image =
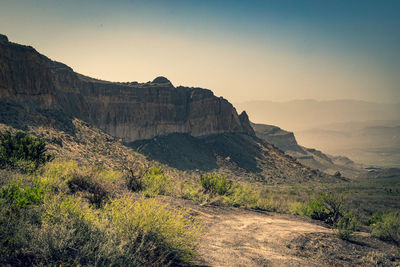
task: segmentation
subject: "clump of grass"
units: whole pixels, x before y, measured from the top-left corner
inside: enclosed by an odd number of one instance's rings
[[[43,169],[41,176],[42,181],[46,183],[55,193],[61,192],[67,194],[78,194],[87,199],[90,203],[98,208],[104,204],[109,198],[120,193],[123,182],[123,173],[118,171],[102,168],[98,166],[92,167],[78,166],[77,162],[67,161],[65,162],[52,162],[46,165]]]
[[[146,196],[152,197],[158,195],[167,195],[171,193],[173,187],[171,179],[166,175],[165,175],[160,167],[157,167],[153,166],[147,171],[145,173],[141,179],[143,184],[143,191]]]
[[[164,174],[162,168],[154,166],[146,170],[142,168],[133,169],[131,168],[127,169],[125,179],[126,186],[130,191],[135,192],[142,192],[145,196],[149,197],[153,197],[157,195],[168,195],[173,193],[174,187],[171,178]]]
[[[260,197],[259,192],[255,191],[249,184],[236,184],[233,186],[232,193],[228,196],[226,197],[226,201],[227,203],[237,207],[241,206],[243,207],[252,208],[256,208],[261,206],[258,206]]]
[[[267,210],[268,205],[266,199],[261,197],[260,191],[255,189],[249,183],[235,183],[227,178],[223,175],[214,173],[210,174],[205,174],[200,177],[198,184],[187,183],[183,185],[181,196],[185,198],[190,199],[203,204],[211,202],[217,202],[238,207],[243,207],[256,209]]]
[[[134,202],[130,197],[119,198],[106,205],[105,210],[112,223],[118,231],[118,233],[128,240],[136,240],[145,237],[155,245],[167,253],[165,256],[167,261],[172,262],[188,261],[193,258],[199,235],[201,234],[201,227],[189,214],[189,210],[174,210],[169,208],[167,204],[162,204],[153,198],[147,199],[143,199],[138,202]]]
[[[374,218],[374,222],[371,226],[373,236],[377,237],[382,240],[392,242],[400,246],[400,212],[396,211],[384,213]]]
[[[231,193],[232,185],[233,183],[223,175],[215,174],[217,173],[214,173],[210,174],[205,174],[200,177],[200,183],[203,188],[204,192],[204,193],[209,194],[213,196],[217,194],[220,195],[227,195]]]

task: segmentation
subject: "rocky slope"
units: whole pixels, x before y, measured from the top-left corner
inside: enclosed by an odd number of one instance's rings
[[[72,117],[79,118],[103,130],[109,134],[123,139],[128,142],[173,133],[184,133],[194,136],[206,136],[211,134],[228,133],[239,133],[254,134],[245,111],[239,116],[234,107],[226,100],[221,97],[217,97],[209,90],[199,88],[175,87],[167,78],[159,77],[148,83],[115,83],[97,80],[76,73],[69,67],[61,63],[53,61],[40,54],[34,48],[9,42],[6,36],[0,35],[0,101],[9,105],[19,105],[26,109],[38,111],[48,110],[60,112]]]
[[[109,138],[116,138],[118,150],[125,151],[124,144],[128,144],[140,153],[136,155],[146,155],[145,163],[154,160],[177,172],[186,171],[198,174],[211,171],[224,173],[235,179],[255,180],[268,183],[294,182],[317,179],[330,179],[324,174],[303,166],[297,161],[272,145],[256,137],[245,112],[238,115],[234,107],[225,99],[214,96],[211,91],[199,88],[175,87],[166,77],[159,77],[148,83],[115,83],[97,80],[76,73],[66,65],[51,60],[37,52],[33,48],[9,42],[6,36],[0,36],[0,121],[5,127],[27,130],[48,140],[63,157],[96,163],[105,154],[112,153],[113,142],[109,143]],[[82,153],[86,156],[93,153],[90,159],[80,159]],[[134,157],[122,164],[134,161]],[[106,163],[116,168],[115,163]],[[87,127],[93,127],[94,131],[89,131]],[[117,162],[118,154],[113,156]],[[103,152],[98,153],[101,146]]]

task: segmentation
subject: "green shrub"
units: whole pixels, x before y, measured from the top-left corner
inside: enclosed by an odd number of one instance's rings
[[[253,188],[248,184],[240,185],[242,184],[236,184],[233,186],[232,193],[228,196],[226,198],[228,203],[234,206],[240,206],[249,208],[253,208],[257,207],[257,205],[259,198],[259,193],[253,190]]]
[[[41,203],[43,196],[45,191],[43,186],[40,181],[36,179],[33,182],[33,186],[28,185],[23,187],[21,184],[21,181],[11,183],[4,187],[0,189],[0,199],[2,206],[7,204],[13,207],[18,208],[23,208],[32,204],[36,204]]]
[[[8,197],[22,194],[5,194],[7,201],[0,201],[0,250],[3,254],[0,258],[0,265],[41,265],[58,266],[62,265],[73,266],[151,266],[180,265],[188,262],[193,258],[201,230],[199,224],[189,215],[189,211],[176,210],[158,202],[154,199],[144,199],[137,201],[129,197],[113,200],[103,208],[93,209],[79,196],[49,193],[42,196],[39,201],[36,197],[27,204],[25,200],[23,207],[18,210],[10,208],[21,197]],[[15,186],[9,186],[7,192],[16,192]]]
[[[185,183],[183,186],[182,198],[189,199],[196,201],[198,203],[205,203],[210,200],[210,196],[208,194],[204,194],[202,187],[198,184]]]
[[[382,214],[380,218],[373,224],[371,225],[372,231],[372,235],[386,241],[393,242],[397,244],[398,245],[400,245],[400,212],[396,211],[397,212],[390,212]]]
[[[211,195],[227,195],[231,193],[232,186],[233,182],[228,179],[225,176],[214,173],[212,174],[206,174],[201,176],[200,181],[201,186],[203,187],[204,193],[207,193]]]
[[[342,214],[344,215],[340,217],[335,225],[337,229],[337,236],[341,239],[345,240],[349,240],[350,239],[353,232],[357,230],[360,224],[359,221],[355,215],[351,212],[349,212]]]
[[[371,217],[371,218],[368,219],[367,224],[370,225],[375,224],[382,221],[383,219],[383,213],[378,211],[379,212],[375,212]]]
[[[7,131],[4,133],[0,132],[0,168],[7,168],[18,169],[27,172],[31,172],[35,170],[39,167],[47,162],[52,160],[55,156],[46,154],[46,145],[44,140],[38,138],[32,137],[26,133],[20,132],[13,134],[9,131]]]
[[[44,203],[41,227],[35,232],[33,244],[31,244],[31,250],[35,251],[36,260],[42,264],[73,265],[96,265],[107,256],[102,250],[102,246],[108,241],[107,234],[99,225],[99,221],[95,212],[91,209],[82,205],[81,198],[73,196],[52,195],[46,198]]]
[[[322,193],[318,198],[309,200],[304,207],[302,211],[303,215],[311,217],[312,219],[319,220],[323,221],[331,225],[335,225],[338,221],[343,216],[346,211],[345,209],[344,198],[341,194],[330,192],[328,193]]]
[[[303,215],[304,215],[316,220],[320,220],[325,221],[328,217],[328,213],[322,201],[315,199],[310,199],[306,204],[304,208],[303,206]]]
[[[172,182],[170,178],[165,175],[164,174],[161,168],[153,166],[153,167],[148,170],[143,176],[141,179],[144,190],[145,195],[150,196],[161,195],[165,195],[171,193],[172,189]]]

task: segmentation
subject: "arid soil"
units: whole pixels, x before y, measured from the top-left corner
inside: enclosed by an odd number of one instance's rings
[[[200,242],[198,259],[196,263],[199,266],[400,266],[400,251],[398,247],[373,238],[368,233],[356,232],[349,241],[342,240],[337,237],[336,232],[323,224],[304,217],[265,212],[261,212],[237,208],[216,206],[197,206],[190,201],[169,199],[173,206],[181,206],[191,209],[193,214],[201,220],[204,226],[204,234]]]

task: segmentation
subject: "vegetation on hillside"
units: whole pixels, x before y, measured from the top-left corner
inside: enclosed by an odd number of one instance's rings
[[[31,145],[46,145],[18,134],[8,134],[10,140],[23,140],[19,146],[10,146],[11,158],[3,157],[13,171],[1,171],[2,186],[0,190],[0,249],[2,253],[0,265],[82,265],[86,266],[101,265],[127,266],[180,265],[190,262],[195,254],[198,239],[202,232],[200,224],[190,215],[188,210],[174,209],[152,197],[166,192],[167,179],[163,176],[160,169],[153,168],[145,175],[143,187],[146,193],[142,197],[133,193],[128,189],[124,172],[106,169],[98,166],[92,167],[80,166],[75,162],[52,162],[45,164],[50,158],[31,157]],[[17,151],[28,151],[22,159],[35,167],[35,172],[25,173],[18,169],[14,169],[14,159],[21,159]],[[45,152],[45,147],[39,151]]]
[[[356,209],[352,208],[349,201],[340,190],[304,192],[302,188],[292,187],[286,191],[274,192],[266,187],[255,184],[234,181],[221,174],[215,173],[205,173],[197,179],[184,180],[168,176],[160,166],[142,167],[137,166],[126,169],[108,169],[99,164],[91,166],[79,164],[73,161],[52,161],[52,156],[46,154],[46,143],[27,134],[7,132],[1,135],[1,144],[0,201],[0,249],[2,253],[0,264],[7,265],[113,265],[133,266],[154,265],[184,265],[192,261],[203,229],[196,218],[192,217],[189,210],[176,209],[160,201],[158,195],[166,195],[191,199],[200,204],[224,205],[269,211],[297,214],[323,221],[336,229],[340,239],[350,239],[352,232],[369,224],[373,236],[389,242],[400,244],[400,219],[398,212],[389,212],[377,213],[367,219]]]
[[[6,168],[17,169],[21,171],[28,172],[32,172],[47,162],[52,160],[54,156],[46,153],[46,145],[44,140],[30,136],[30,135],[20,131],[13,134],[9,131],[0,132],[0,168]]]

